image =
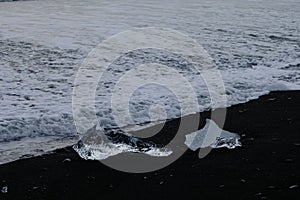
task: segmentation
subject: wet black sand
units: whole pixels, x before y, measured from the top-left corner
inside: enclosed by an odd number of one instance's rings
[[[211,199],[300,199],[300,176],[299,172],[300,166],[299,158],[300,148],[300,91],[291,91],[289,92],[273,92],[258,99],[247,103],[230,107],[227,111],[227,116],[224,129],[242,135],[242,142],[243,146],[233,150],[223,149],[214,149],[209,155],[202,159],[198,159],[198,152],[187,151],[182,157],[172,164],[165,168],[155,172],[140,174],[131,174],[117,171],[106,166],[97,161],[84,161],[70,148],[59,150],[51,154],[17,161],[0,166],[0,189],[5,186],[9,187],[7,193],[0,193],[0,199],[136,199],[170,199],[174,198]],[[178,119],[166,124],[170,127],[177,127]],[[209,115],[205,113],[201,115],[203,119]],[[165,129],[171,133],[173,129]]]

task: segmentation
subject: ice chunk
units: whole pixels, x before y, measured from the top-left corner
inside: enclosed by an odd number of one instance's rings
[[[217,148],[225,147],[231,149],[232,149],[238,146],[241,146],[240,140],[240,136],[237,134],[233,133],[220,129],[216,123],[212,120],[208,119],[207,118],[205,127],[202,129],[187,135],[186,134],[186,139],[185,143],[190,149],[194,151],[200,148],[204,148],[208,147]]]
[[[114,129],[98,130],[94,127],[89,129],[82,139],[77,144],[73,146],[74,150],[84,159],[89,160],[103,160],[109,157],[122,153],[130,152],[135,153],[141,153],[156,157],[169,156],[172,152],[172,151],[159,145],[146,140],[137,138],[119,129]]]
[[[8,192],[8,188],[9,187],[6,186],[2,187],[1,192],[3,193],[7,193]]]

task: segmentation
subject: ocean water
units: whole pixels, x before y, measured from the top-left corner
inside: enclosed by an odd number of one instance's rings
[[[227,106],[247,102],[271,91],[300,89],[300,15],[300,3],[296,0],[281,1],[251,0],[240,1],[204,0],[173,1],[169,0],[140,1],[132,0],[99,1],[95,0],[79,1],[37,0],[35,1],[17,1],[0,3],[0,137],[0,163],[6,163],[23,157],[43,154],[57,148],[74,144],[78,139],[72,113],[72,94],[76,72],[86,56],[97,44],[115,34],[132,28],[157,27],[174,29],[194,39],[203,46],[213,59],[222,75],[226,90]],[[199,101],[199,109],[190,112],[208,110],[211,106],[207,89],[198,74],[186,70],[184,61],[172,54],[156,51],[147,50],[133,52],[119,59],[110,67],[115,70],[109,71],[99,84],[96,99],[96,110],[101,126],[108,128],[116,126],[108,104],[113,88],[112,83],[133,65],[160,60],[161,63],[174,66],[178,72],[185,75],[192,83]],[[132,119],[130,124],[123,120],[121,126],[130,129],[135,124],[142,124],[174,118],[191,113],[180,113],[178,101],[170,91],[155,85],[148,85],[135,92],[129,107]],[[189,102],[189,94],[182,90],[185,101]],[[162,112],[158,112],[163,107]]]

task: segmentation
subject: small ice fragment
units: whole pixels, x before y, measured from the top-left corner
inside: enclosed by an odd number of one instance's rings
[[[290,189],[297,188],[299,186],[297,185],[293,185],[288,188]]]
[[[187,135],[186,134],[186,139],[185,143],[190,149],[194,151],[198,149],[199,148],[204,148],[208,147],[217,148],[225,147],[231,149],[235,148],[236,147],[241,146],[240,140],[240,136],[237,134],[233,133],[220,129],[216,123],[212,120],[208,119],[207,118],[205,127],[202,129]]]
[[[4,186],[3,188],[2,186],[1,192],[4,193],[8,193],[8,186]]]
[[[63,163],[70,162],[71,162],[71,159],[69,158],[67,158],[63,160]]]
[[[259,192],[260,193],[258,193],[253,196],[261,196],[263,194]]]

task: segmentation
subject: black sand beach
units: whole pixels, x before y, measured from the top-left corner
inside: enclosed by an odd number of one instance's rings
[[[80,158],[71,147],[59,150],[50,154],[33,158],[25,159],[6,164],[0,166],[0,188],[7,186],[7,193],[0,193],[0,199],[136,199],[170,199],[174,198],[213,199],[300,199],[300,176],[299,172],[300,166],[299,158],[300,146],[300,91],[289,91],[287,92],[273,92],[258,99],[228,108],[224,129],[241,135],[242,147],[231,150],[227,149],[214,149],[209,155],[202,159],[198,159],[198,152],[188,151],[179,159],[167,167],[155,172],[140,174],[132,174],[120,172],[109,168],[97,161],[86,161]],[[173,120],[166,125],[175,128],[178,124],[178,120]],[[208,114],[202,113],[202,121]]]

